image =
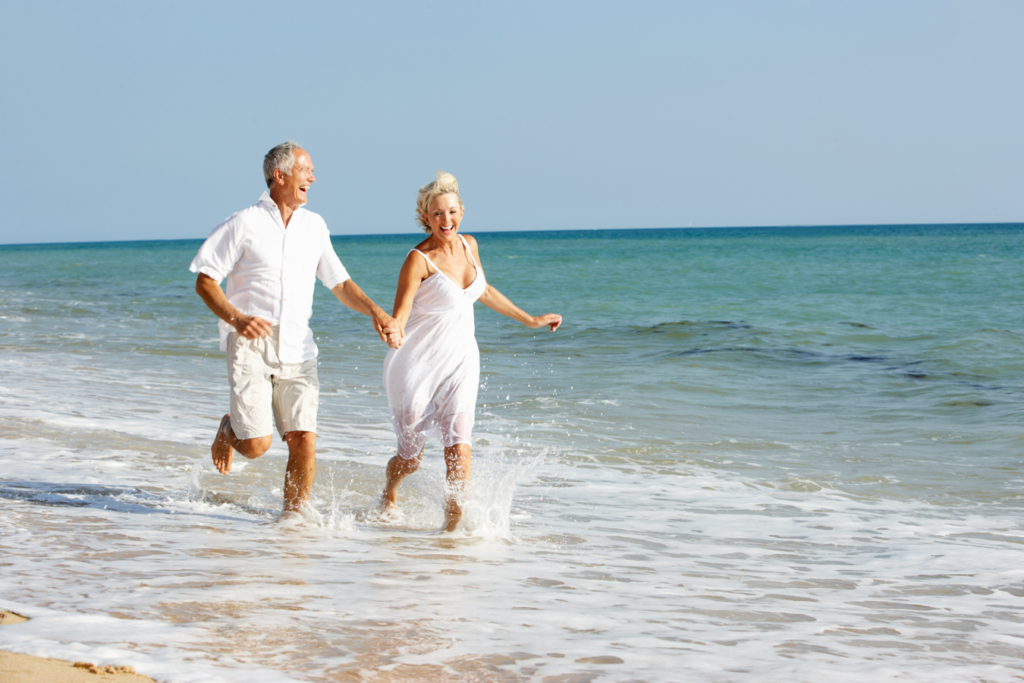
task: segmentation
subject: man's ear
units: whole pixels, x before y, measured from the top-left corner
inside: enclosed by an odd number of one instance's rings
[[[279,169],[274,169],[273,174],[274,183],[280,185],[284,184],[284,176],[283,172]]]

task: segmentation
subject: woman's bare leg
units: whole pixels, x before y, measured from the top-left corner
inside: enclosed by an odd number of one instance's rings
[[[463,496],[471,478],[471,448],[469,444],[457,444],[445,449],[444,453],[447,473],[446,478],[447,488],[445,500],[445,531],[452,531],[461,519],[462,515],[461,503]]]
[[[415,458],[409,459],[397,455],[389,460],[386,470],[386,482],[382,497],[382,508],[387,509],[397,509],[397,489],[403,479],[414,472],[419,468],[423,454],[423,448]]]

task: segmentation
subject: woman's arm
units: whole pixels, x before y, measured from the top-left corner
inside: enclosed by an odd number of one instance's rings
[[[392,316],[404,330],[406,324],[411,313],[412,304],[421,282],[429,276],[425,259],[418,252],[410,251],[400,271]]]
[[[486,306],[505,316],[518,321],[527,326],[533,328],[549,326],[553,332],[559,328],[563,317],[559,314],[549,313],[542,316],[532,316],[521,310],[492,285],[488,284],[484,292],[478,300]],[[464,236],[472,251],[478,267],[482,270],[477,242],[469,235]]]

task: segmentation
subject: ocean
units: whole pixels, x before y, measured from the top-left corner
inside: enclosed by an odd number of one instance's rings
[[[302,525],[277,525],[286,449],[280,440],[258,461],[237,457],[232,475],[216,473],[208,449],[227,404],[226,372],[213,316],[196,296],[188,265],[201,241],[0,246],[0,606],[32,619],[0,630],[0,650],[125,665],[167,682],[396,681],[678,682],[1021,681],[1024,675],[1024,224],[476,233],[488,281],[530,313],[562,313],[559,331],[531,330],[476,305],[482,376],[474,443],[474,477],[462,529],[440,534],[443,464],[439,445],[428,444],[423,466],[399,490],[402,518],[386,522],[371,514],[395,447],[380,373],[385,351],[365,318],[344,308],[318,283],[312,325],[320,350],[321,407],[314,508]],[[420,235],[334,237],[335,248],[358,285],[390,310],[399,266]]]

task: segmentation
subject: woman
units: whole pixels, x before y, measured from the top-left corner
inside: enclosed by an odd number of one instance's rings
[[[455,176],[439,171],[436,180],[420,188],[417,200],[417,221],[430,236],[410,251],[400,271],[393,316],[404,331],[391,333],[387,341],[392,348],[384,360],[384,380],[394,429],[398,440],[398,454],[389,461],[382,504],[385,509],[397,510],[396,499],[399,482],[419,468],[427,436],[439,437],[444,446],[448,488],[445,499],[445,531],[453,530],[461,518],[460,498],[471,476],[471,438],[479,379],[479,354],[475,337],[473,302],[477,300],[497,312],[533,328],[548,326],[554,332],[561,323],[561,315],[551,313],[537,317],[523,312],[485,280],[475,238],[458,234],[464,211]]]

